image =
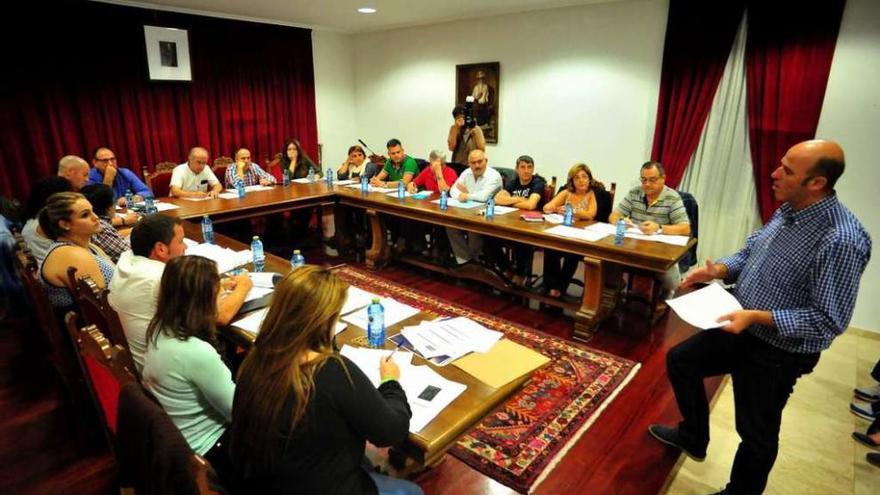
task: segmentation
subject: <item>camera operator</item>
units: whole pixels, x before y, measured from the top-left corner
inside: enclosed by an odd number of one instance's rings
[[[486,144],[482,129],[477,125],[472,112],[472,101],[468,101],[465,105],[458,105],[453,109],[452,114],[454,118],[454,122],[450,129],[448,139],[448,145],[449,149],[452,153],[452,162],[463,164],[467,164],[467,158],[471,151],[478,149],[482,151],[486,150]],[[467,99],[472,100],[472,96]]]

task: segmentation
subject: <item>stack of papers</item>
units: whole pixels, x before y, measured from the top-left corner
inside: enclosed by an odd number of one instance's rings
[[[358,183],[359,185],[359,181],[355,179],[348,179],[344,180],[337,180],[332,184],[341,186]]]
[[[418,309],[389,298],[384,298],[380,301],[384,309],[384,324],[386,329],[406,319],[419,313]],[[342,319],[346,322],[355,325],[363,329],[367,329],[367,308],[361,310],[352,312]]]
[[[246,192],[250,192],[268,190],[270,190],[274,187],[270,186],[265,186],[257,184],[258,185],[247,186],[244,188]],[[226,189],[226,192],[235,194],[235,197],[237,197],[237,189],[232,188],[230,189]]]
[[[717,322],[719,317],[734,311],[743,309],[738,300],[717,283],[713,283],[705,287],[677,298],[667,300],[668,305],[682,319],[693,326],[703,329],[715,328],[725,325],[727,321]]]
[[[224,273],[246,264],[252,261],[252,255],[250,250],[235,251],[228,248],[221,247],[215,244],[208,244],[205,243],[187,247],[186,255],[199,255],[211,259],[217,263],[218,273]]]
[[[261,298],[273,292],[274,290],[274,285],[273,278],[278,274],[271,272],[249,272],[248,274],[254,284],[246,296],[244,302],[247,302]]]
[[[237,192],[223,192],[218,195],[218,198],[223,199],[236,199],[239,197],[238,196]]]
[[[689,240],[689,236],[662,234],[644,234],[637,226],[629,226],[625,232],[625,237],[648,241],[665,243],[675,245],[682,246],[686,245]],[[616,234],[616,226],[608,223],[601,222],[597,222],[586,227],[586,230],[598,233],[602,233],[603,237]]]
[[[496,205],[494,208],[494,212],[495,216],[507,214],[518,210],[518,208],[513,207]],[[484,208],[477,212],[481,215],[485,215],[486,208]]]
[[[594,242],[606,236],[607,234],[599,233],[582,228],[571,227],[562,225],[557,225],[544,231],[547,233],[572,238]]]
[[[165,202],[161,202],[158,200],[154,200],[154,206],[157,210],[159,212],[170,210],[177,209],[180,207],[176,204]],[[145,203],[142,201],[134,204],[137,206],[143,208],[145,207]]]
[[[444,409],[462,393],[467,389],[466,385],[448,380],[437,373],[428,366],[415,366],[411,365],[412,353],[398,351],[392,358],[399,366],[401,374],[399,382],[406,394],[412,413],[409,430],[414,433],[421,431],[427,425]],[[380,382],[379,371],[379,360],[392,352],[391,350],[381,350],[350,347],[346,345],[342,349],[340,353],[356,364],[370,380],[374,385],[378,386]]]
[[[489,351],[502,336],[501,332],[491,330],[465,317],[434,320],[403,328],[401,332],[406,339],[421,356],[427,359],[439,357],[446,357],[442,360],[446,362],[452,361],[471,352],[485,353]]]
[[[395,188],[379,187],[368,185],[368,192],[386,193],[394,191],[396,193],[397,189]],[[353,183],[355,184],[346,185],[345,187],[356,189],[360,189],[360,183]]]
[[[543,215],[544,220],[548,222],[548,223],[557,224],[562,224],[565,218],[561,215],[557,214],[553,213],[555,214],[547,214]]]
[[[349,286],[347,293],[347,299],[341,311],[341,315],[345,315],[353,311],[364,307],[371,303],[374,297],[379,297],[378,295],[365,291],[357,287]]]
[[[447,206],[465,209],[469,209],[478,207],[485,204],[480,202],[470,201],[462,202],[451,197],[447,199]],[[431,201],[431,203],[440,204],[440,199]],[[495,210],[497,211],[498,206]]]

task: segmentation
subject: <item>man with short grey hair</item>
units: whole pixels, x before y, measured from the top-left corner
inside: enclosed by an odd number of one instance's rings
[[[188,161],[174,168],[170,182],[170,192],[172,196],[179,197],[202,198],[216,198],[223,188],[211,168],[207,166],[209,157],[208,152],[205,148],[197,146],[192,148],[189,153]]]
[[[66,178],[71,184],[74,191],[78,191],[87,183],[90,169],[88,163],[81,157],[74,155],[67,155],[59,159],[57,175]]]
[[[451,185],[455,183],[457,176],[456,171],[446,164],[446,153],[439,150],[432,150],[429,156],[429,166],[424,168],[413,181],[408,184],[407,188],[409,192],[414,193],[421,189],[427,190],[433,192],[439,192],[444,191],[449,192]]]

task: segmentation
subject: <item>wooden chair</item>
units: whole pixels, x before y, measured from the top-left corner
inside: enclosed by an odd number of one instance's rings
[[[73,288],[73,295],[80,309],[80,313],[85,323],[96,326],[109,340],[111,344],[121,346],[130,356],[130,349],[121,322],[117,313],[110,305],[108,301],[109,290],[105,288],[99,288],[89,274],[77,279],[75,267],[69,267],[68,272],[69,283]],[[134,375],[139,378],[136,370]]]
[[[144,167],[143,172],[146,184],[153,193],[154,197],[165,197],[170,195],[170,183],[172,171],[178,164],[171,162],[165,161],[157,164],[154,172],[150,173],[148,169]]]
[[[224,179],[228,166],[233,163],[233,159],[227,156],[221,156],[216,158],[213,162],[212,170],[216,176],[217,176],[221,183],[225,182]]]
[[[264,162],[264,170],[275,178],[277,183],[279,184],[283,183],[283,171],[281,167],[282,157],[282,153],[278,152],[271,159],[267,158]]]

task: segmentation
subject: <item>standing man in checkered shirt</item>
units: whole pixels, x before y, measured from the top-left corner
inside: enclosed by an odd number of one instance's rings
[[[679,449],[695,460],[704,460],[709,440],[709,408],[703,385],[704,377],[731,374],[733,382],[737,431],[741,439],[732,468],[729,484],[719,494],[762,494],[776,457],[782,411],[799,377],[813,370],[822,351],[847,327],[853,311],[861,276],[871,255],[871,239],[857,218],[838,200],[833,186],[844,170],[843,148],[833,141],[815,140],[800,143],[789,149],[772,175],[774,197],[783,204],[764,227],[749,236],[742,251],[690,272],[682,282],[682,288],[719,279],[736,284],[733,293],[744,308],[719,318],[720,328],[702,331],[671,349],[667,355],[667,370],[683,420],[675,427],[652,425],[648,431],[658,440]]]

